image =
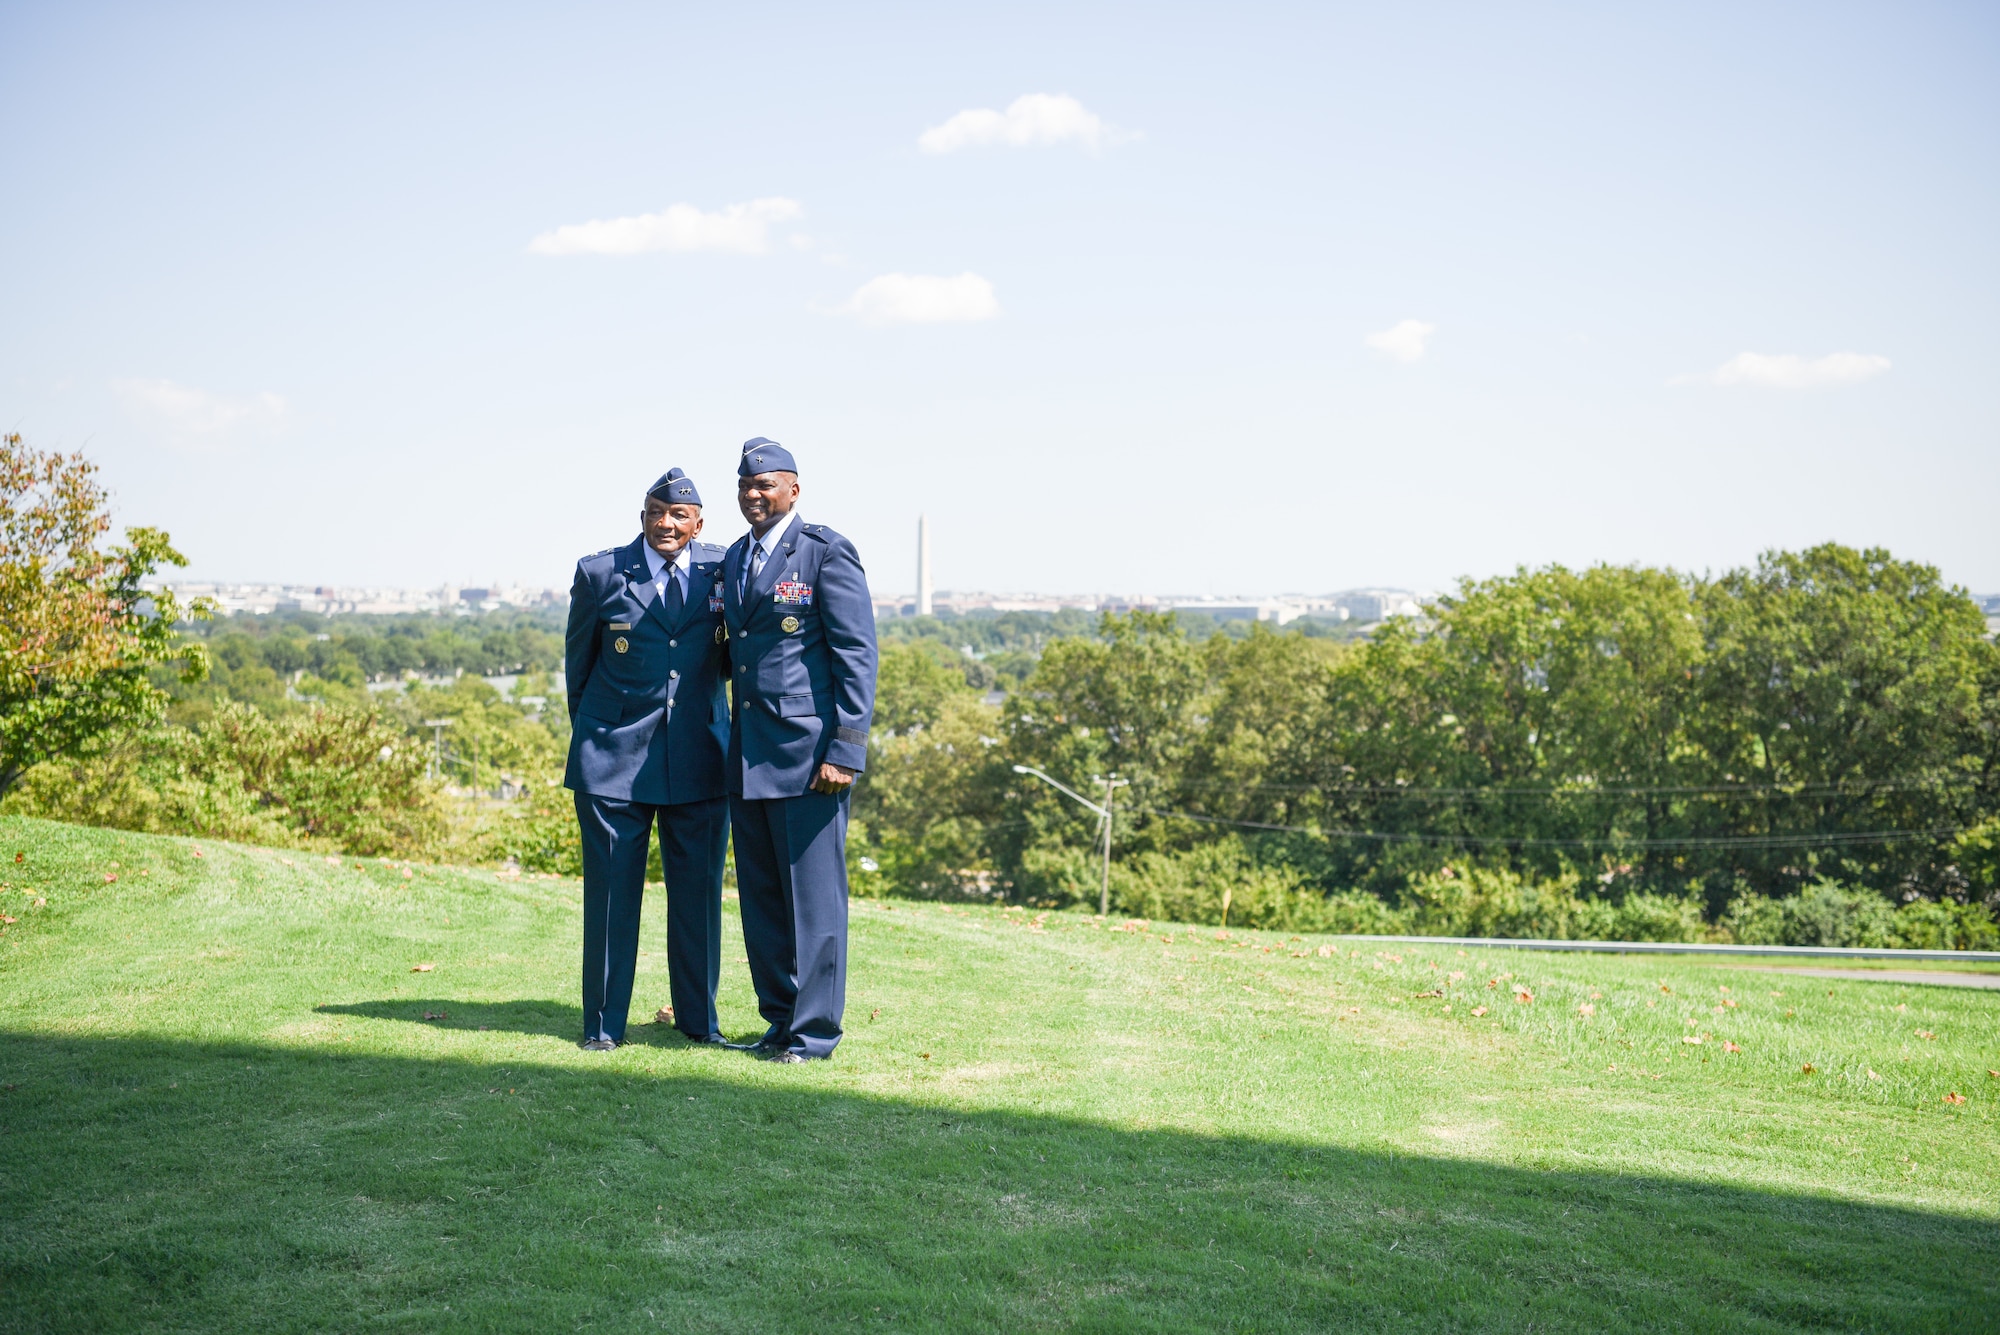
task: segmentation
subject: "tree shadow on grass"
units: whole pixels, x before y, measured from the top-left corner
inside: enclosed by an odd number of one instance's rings
[[[839,1068],[747,1066],[711,1049],[545,1064],[426,1059],[243,1045],[0,1034],[0,1141],[11,1150],[0,1178],[0,1330],[321,1329],[801,1331],[852,1324],[909,1330],[1260,1331],[1972,1329],[1989,1326],[2000,1288],[2000,1229],[1993,1221],[1702,1182],[1558,1171],[1183,1132],[1120,1129],[1028,1112],[974,1111],[830,1088]]]

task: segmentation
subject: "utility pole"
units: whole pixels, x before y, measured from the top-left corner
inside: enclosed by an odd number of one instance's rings
[[[1109,873],[1115,818],[1115,789],[1129,784],[1114,774],[1104,780],[1106,788],[1103,811],[1104,837],[1100,899],[1100,916],[1108,916]]]
[[[1108,916],[1108,884],[1113,816],[1112,802],[1116,787],[1129,786],[1129,781],[1119,778],[1114,774],[1107,778],[1092,777],[1092,782],[1103,782],[1106,786],[1105,805],[1101,806],[1068,787],[1041,770],[1030,766],[1016,764],[1012,766],[1014,772],[1037,777],[1099,816],[1105,840],[1102,864],[1102,876],[1100,898],[1100,916]]]
[[[440,719],[426,720],[423,725],[434,730],[434,760],[426,777],[441,778],[443,774],[442,731],[452,725],[452,719]]]

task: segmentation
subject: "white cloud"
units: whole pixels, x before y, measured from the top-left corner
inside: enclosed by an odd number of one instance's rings
[[[274,422],[285,414],[288,405],[282,397],[268,392],[240,399],[209,393],[162,378],[116,381],[115,390],[132,408],[181,436],[212,436],[239,425]]]
[[[944,154],[975,146],[1002,144],[1015,147],[1076,141],[1090,151],[1138,137],[1108,124],[1068,95],[1026,94],[1013,101],[1004,112],[986,108],[964,110],[919,135],[918,145],[925,153]]]
[[[952,277],[891,273],[878,276],[859,287],[841,310],[858,318],[864,324],[963,322],[990,319],[1000,313],[992,284],[977,274],[966,272]]]
[[[1775,355],[1743,352],[1719,367],[1706,379],[1717,386],[1748,385],[1785,389],[1807,389],[1857,383],[1887,371],[1892,363],[1884,356],[1839,351],[1813,360],[1791,354]]]
[[[690,252],[709,251],[742,254],[763,254],[769,247],[769,225],[801,216],[803,209],[797,201],[782,197],[769,197],[726,206],[719,211],[706,213],[687,203],[672,204],[661,212],[565,225],[535,237],[527,247],[531,253],[547,255],[599,254],[628,255],[656,251]]]
[[[1436,332],[1436,326],[1414,319],[1406,319],[1386,330],[1367,334],[1365,341],[1367,345],[1382,351],[1400,361],[1411,363],[1421,359],[1426,352],[1425,343],[1430,335]]]

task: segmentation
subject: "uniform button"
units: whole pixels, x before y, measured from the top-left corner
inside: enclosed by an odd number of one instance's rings
[[[670,639],[669,644],[670,648],[677,647],[677,640],[673,639]]]
[[[745,665],[739,664],[737,669],[739,673],[745,671]]]
[[[677,679],[679,674],[677,670],[670,670],[670,679]]]

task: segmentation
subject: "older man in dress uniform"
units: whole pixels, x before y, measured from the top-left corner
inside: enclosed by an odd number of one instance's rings
[[[805,522],[795,509],[800,491],[797,464],[784,446],[760,436],[744,444],[738,471],[738,503],[752,530],[729,548],[722,566],[734,699],[727,765],[737,882],[746,947],[760,1011],[770,1027],[754,1049],[775,1062],[797,1062],[830,1057],[842,1034],[847,952],[846,830],[850,787],[864,766],[878,664],[872,603],[859,557],[849,540],[821,525]]]
[[[720,951],[720,898],[729,820],[724,767],[729,734],[721,547],[695,540],[702,529],[701,499],[692,481],[675,467],[646,492],[639,539],[581,559],[574,574],[566,638],[566,695],[573,728],[564,784],[574,791],[584,862],[583,1048],[608,1051],[623,1041],[634,982],[644,881],[653,829],[657,826],[668,902],[667,945],[675,1026],[696,1043],[721,1043],[715,1003]]]

